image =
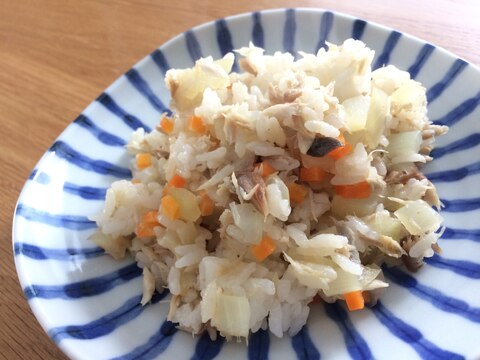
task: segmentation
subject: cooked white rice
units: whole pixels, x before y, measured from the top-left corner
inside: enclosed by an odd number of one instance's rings
[[[169,320],[195,334],[206,331],[214,338],[217,330],[228,339],[247,336],[252,332],[267,328],[278,337],[296,334],[306,322],[312,300],[317,296],[329,302],[345,299],[345,294],[362,291],[369,294],[370,304],[374,303],[385,283],[379,266],[386,260],[391,264],[405,263],[410,268],[440,249],[436,246],[442,219],[432,206],[441,207],[434,186],[419,170],[420,165],[432,159],[428,155],[435,137],[448,129],[430,124],[427,117],[425,89],[405,72],[390,65],[372,72],[371,65],[374,53],[361,42],[349,39],[340,46],[330,44],[315,55],[302,53],[298,61],[291,54],[278,52],[271,56],[264,55],[263,50],[252,45],[238,50],[242,73],[231,73],[234,54],[215,61],[210,57],[198,60],[192,69],[167,71],[166,82],[172,96],[172,117],[162,116],[163,123],[150,133],[140,129],[134,132],[127,148],[132,157],[133,179],[114,182],[108,190],[103,211],[94,217],[100,230],[90,238],[118,260],[130,252],[143,270],[143,306],[149,302],[154,292],[168,288],[171,294]],[[323,176],[307,182],[300,174],[301,169],[316,169]],[[176,214],[161,201],[167,197],[180,207]],[[175,176],[185,180],[185,184],[165,185]],[[200,124],[200,128],[192,127],[192,115]],[[261,173],[269,167],[274,169],[270,175]],[[340,149],[341,155],[333,156],[333,149]],[[164,124],[174,124],[171,132]],[[214,204],[212,209],[198,205]]]

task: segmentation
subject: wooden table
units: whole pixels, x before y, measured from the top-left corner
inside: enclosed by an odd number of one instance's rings
[[[409,33],[445,48],[476,65],[480,65],[480,3],[475,0],[410,0],[406,1],[380,0],[295,0],[261,0],[253,1],[183,0],[179,1],[143,0],[102,1],[94,0],[0,0],[0,7],[0,137],[0,213],[1,217],[0,230],[0,359],[66,359],[43,331],[32,314],[19,286],[13,262],[10,230],[16,199],[34,165],[58,135],[100,92],[141,58],[173,36],[203,22],[238,13],[281,7],[321,7],[343,12],[387,25]]]

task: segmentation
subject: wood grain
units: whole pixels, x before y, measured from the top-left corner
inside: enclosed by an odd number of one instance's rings
[[[480,3],[475,0],[454,1],[450,0],[400,1],[368,0],[276,0],[241,1],[189,0],[176,1],[132,0],[105,1],[87,0],[41,0],[0,0],[0,122],[0,204],[0,292],[0,359],[62,359],[66,358],[41,329],[31,312],[22,294],[14,268],[10,231],[16,199],[34,165],[61,131],[108,85],[141,58],[173,36],[203,22],[238,13],[281,7],[320,7],[342,12],[387,25],[421,38],[440,46],[475,64],[480,64]]]

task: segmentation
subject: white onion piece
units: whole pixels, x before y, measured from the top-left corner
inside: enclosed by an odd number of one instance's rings
[[[331,257],[333,261],[345,271],[352,274],[357,275],[358,275],[362,274],[363,268],[361,264],[351,261],[347,256],[336,253],[334,253]]]
[[[263,231],[263,223],[264,219],[263,215],[258,212],[252,204],[248,203],[240,204],[236,204],[232,202],[230,205],[230,207],[235,225],[243,232],[243,241],[247,243],[253,244],[257,244],[261,242]]]
[[[443,220],[442,217],[423,200],[418,200],[414,201],[405,201],[405,205],[394,212],[395,216],[399,219],[408,231],[413,235],[421,235],[438,230]]]
[[[222,294],[218,294],[216,298],[216,310],[215,315],[212,320],[212,324],[222,333],[231,336],[248,337],[249,332],[250,306],[247,298],[243,296],[235,296]]]
[[[328,288],[328,283],[335,279],[337,276],[336,272],[331,266],[306,262],[297,261],[293,259],[285,253],[283,254],[292,267],[293,273],[299,282],[303,285],[316,289],[322,289],[324,290]]]

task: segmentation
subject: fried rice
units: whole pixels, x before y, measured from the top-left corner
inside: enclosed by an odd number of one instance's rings
[[[231,72],[236,57],[231,52],[218,61],[209,57],[200,59],[189,69],[172,69],[167,72],[165,82],[171,94],[172,115],[162,114],[156,129],[147,134],[142,127],[134,132],[127,146],[134,178],[114,182],[107,191],[103,211],[92,217],[99,229],[90,239],[116,259],[132,255],[143,270],[143,305],[148,304],[154,292],[170,291],[171,295],[168,319],[193,335],[207,330],[211,337],[242,338],[261,329],[268,329],[277,337],[296,334],[307,321],[312,300],[320,298],[327,302],[345,301],[352,311],[374,303],[389,284],[383,279],[381,266],[405,265],[415,271],[438,249],[437,241],[442,232],[441,204],[434,186],[421,172],[422,165],[431,160],[430,153],[435,138],[447,131],[446,127],[431,124],[427,116],[425,88],[407,73],[391,65],[372,71],[373,51],[360,41],[349,39],[339,46],[332,44],[314,54],[299,53],[299,59],[288,53],[264,54],[264,50],[252,45],[236,50],[241,72]]]

